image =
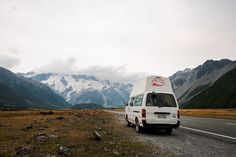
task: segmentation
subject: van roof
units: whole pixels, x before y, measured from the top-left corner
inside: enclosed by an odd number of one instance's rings
[[[149,91],[154,92],[158,92],[173,93],[173,91],[169,78],[160,76],[148,76],[137,82],[136,83],[134,86],[132,91],[130,97],[136,96],[140,94],[142,94]]]

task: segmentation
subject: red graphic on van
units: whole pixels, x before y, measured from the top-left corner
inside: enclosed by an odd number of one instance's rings
[[[152,86],[164,86],[165,85],[165,81],[161,78],[159,77],[155,77],[152,81]]]

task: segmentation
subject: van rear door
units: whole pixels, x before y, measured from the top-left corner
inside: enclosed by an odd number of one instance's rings
[[[146,122],[149,124],[176,124],[178,121],[178,114],[177,116],[178,109],[178,105],[175,98],[173,94],[167,93],[148,93],[146,97],[146,103],[145,107],[146,111]]]

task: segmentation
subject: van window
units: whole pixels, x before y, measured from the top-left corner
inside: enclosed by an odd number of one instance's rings
[[[134,106],[142,106],[143,96],[144,95],[140,95],[136,97],[134,102]]]
[[[128,104],[129,106],[133,106],[134,98],[135,97],[133,97],[129,99]]]
[[[172,94],[158,93],[150,93],[147,95],[146,106],[152,106],[167,107],[177,107],[174,97]]]

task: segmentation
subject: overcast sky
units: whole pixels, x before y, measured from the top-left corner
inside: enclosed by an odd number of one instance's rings
[[[16,72],[25,72],[33,70],[41,72],[76,73],[80,72],[89,73],[106,77],[113,76],[122,78],[125,77],[134,77],[140,74],[154,74],[158,75],[169,76],[178,71],[187,68],[194,68],[208,59],[217,59],[228,58],[234,60],[236,59],[236,0],[164,0],[160,1],[156,0],[151,1],[147,0],[68,0],[0,0],[0,65]]]

